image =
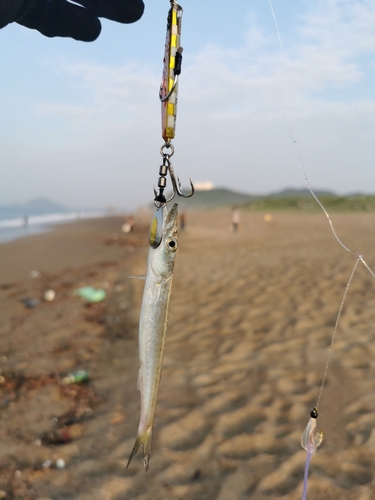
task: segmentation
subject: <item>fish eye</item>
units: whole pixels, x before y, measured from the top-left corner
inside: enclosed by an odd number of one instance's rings
[[[166,241],[166,245],[169,250],[176,251],[177,249],[177,239],[173,238],[168,238]]]

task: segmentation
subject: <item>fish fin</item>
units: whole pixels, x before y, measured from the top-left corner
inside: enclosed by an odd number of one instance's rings
[[[128,276],[128,278],[135,279],[145,280],[146,279],[146,275],[131,275],[133,276]]]
[[[151,454],[151,446],[153,431],[152,427],[142,432],[138,432],[136,439],[126,467],[127,469],[129,466],[131,461],[138,451],[142,445],[143,451],[143,462],[145,470],[147,471],[149,467],[149,463]]]

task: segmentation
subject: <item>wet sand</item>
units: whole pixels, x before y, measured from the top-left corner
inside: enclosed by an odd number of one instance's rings
[[[147,251],[147,215],[140,222],[134,234],[121,234],[121,218],[82,221],[59,227],[53,232],[0,245],[0,361],[1,365],[0,406],[0,498],[13,499],[141,500],[198,499],[235,500],[277,498],[292,500],[301,498],[305,453],[300,446],[300,437],[309,417],[310,408],[316,404],[339,306],[356,259],[337,244],[323,215],[273,214],[272,221],[265,222],[263,214],[243,213],[238,233],[230,232],[230,210],[187,213],[187,228],[180,235],[163,372],[156,415],[152,457],[149,472],[144,472],[140,452],[126,471],[126,464],[135,439],[139,417],[137,325],[144,282],[127,277],[144,274]],[[375,457],[375,281],[361,263],[354,277],[342,313],[326,384],[320,400],[317,428],[324,430],[324,442],[311,460],[308,499],[370,500],[375,497],[374,475]],[[375,215],[333,215],[336,232],[352,250],[362,252],[370,267],[375,268]],[[106,289],[106,301],[91,305],[72,293],[79,287],[89,285]],[[90,370],[90,381],[86,384],[63,385],[62,376],[80,369]],[[29,309],[20,301],[25,297],[41,299],[46,288],[56,290],[56,300]],[[38,270],[42,275],[30,279],[29,271]]]

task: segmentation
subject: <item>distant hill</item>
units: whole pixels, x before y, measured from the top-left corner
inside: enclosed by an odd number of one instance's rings
[[[192,198],[186,199],[176,197],[175,199],[181,210],[188,210],[211,209],[221,207],[238,205],[245,209],[264,211],[316,211],[320,210],[318,205],[307,188],[297,189],[289,188],[265,195],[246,194],[223,188],[219,188],[205,191],[196,191]],[[375,195],[366,195],[360,194],[340,196],[329,190],[318,189],[313,191],[319,199],[328,210],[353,212],[364,211],[375,211]]]
[[[246,204],[249,205],[260,200],[269,199],[275,199],[293,197],[306,197],[311,198],[311,195],[308,189],[297,189],[289,188],[276,192],[265,195],[248,194],[239,192],[224,188],[216,188],[209,190],[197,190],[192,198],[186,199],[176,197],[175,200],[178,202],[180,209],[189,209],[194,210],[215,208],[227,206],[242,205]],[[321,190],[317,190],[316,192],[317,196],[326,195],[336,196],[329,191]]]
[[[36,199],[23,204],[19,203],[3,205],[0,205],[0,220],[20,218],[27,216],[41,215],[45,215],[55,213],[63,213],[68,212],[68,209],[61,205],[53,202],[47,199]]]
[[[67,210],[64,206],[44,198],[34,199],[23,204],[15,204],[11,206],[18,207],[33,210],[51,212],[55,210],[59,212]]]
[[[298,188],[288,188],[266,195],[262,196],[262,198],[266,197],[267,198],[274,198],[295,197],[311,197],[310,191],[306,188],[296,189]],[[314,189],[315,196],[338,196],[334,192],[326,190]]]
[[[246,194],[237,192],[223,188],[217,188],[210,190],[195,191],[194,196],[188,199],[181,198],[176,196],[175,200],[179,205],[180,209],[190,209],[194,210],[212,208],[217,208],[223,206],[244,204],[259,198]]]
[[[264,197],[255,201],[247,203],[242,207],[255,211],[291,211],[316,212],[322,209],[308,191],[308,194],[303,196]],[[375,195],[368,195],[340,196],[333,194],[319,194],[319,191],[314,193],[327,211],[332,212],[375,212]]]

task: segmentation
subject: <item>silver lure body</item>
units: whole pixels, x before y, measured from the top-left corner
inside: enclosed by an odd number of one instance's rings
[[[176,203],[168,213],[165,205],[158,210],[163,210],[162,219],[162,235],[161,242],[157,248],[150,247],[148,257],[146,279],[140,315],[139,334],[139,349],[140,367],[138,379],[138,387],[141,397],[141,416],[136,440],[128,462],[128,466],[141,445],[143,449],[144,468],[148,469],[151,452],[151,445],[155,410],[161,374],[169,311],[169,306],[177,246],[177,227],[178,207]]]

